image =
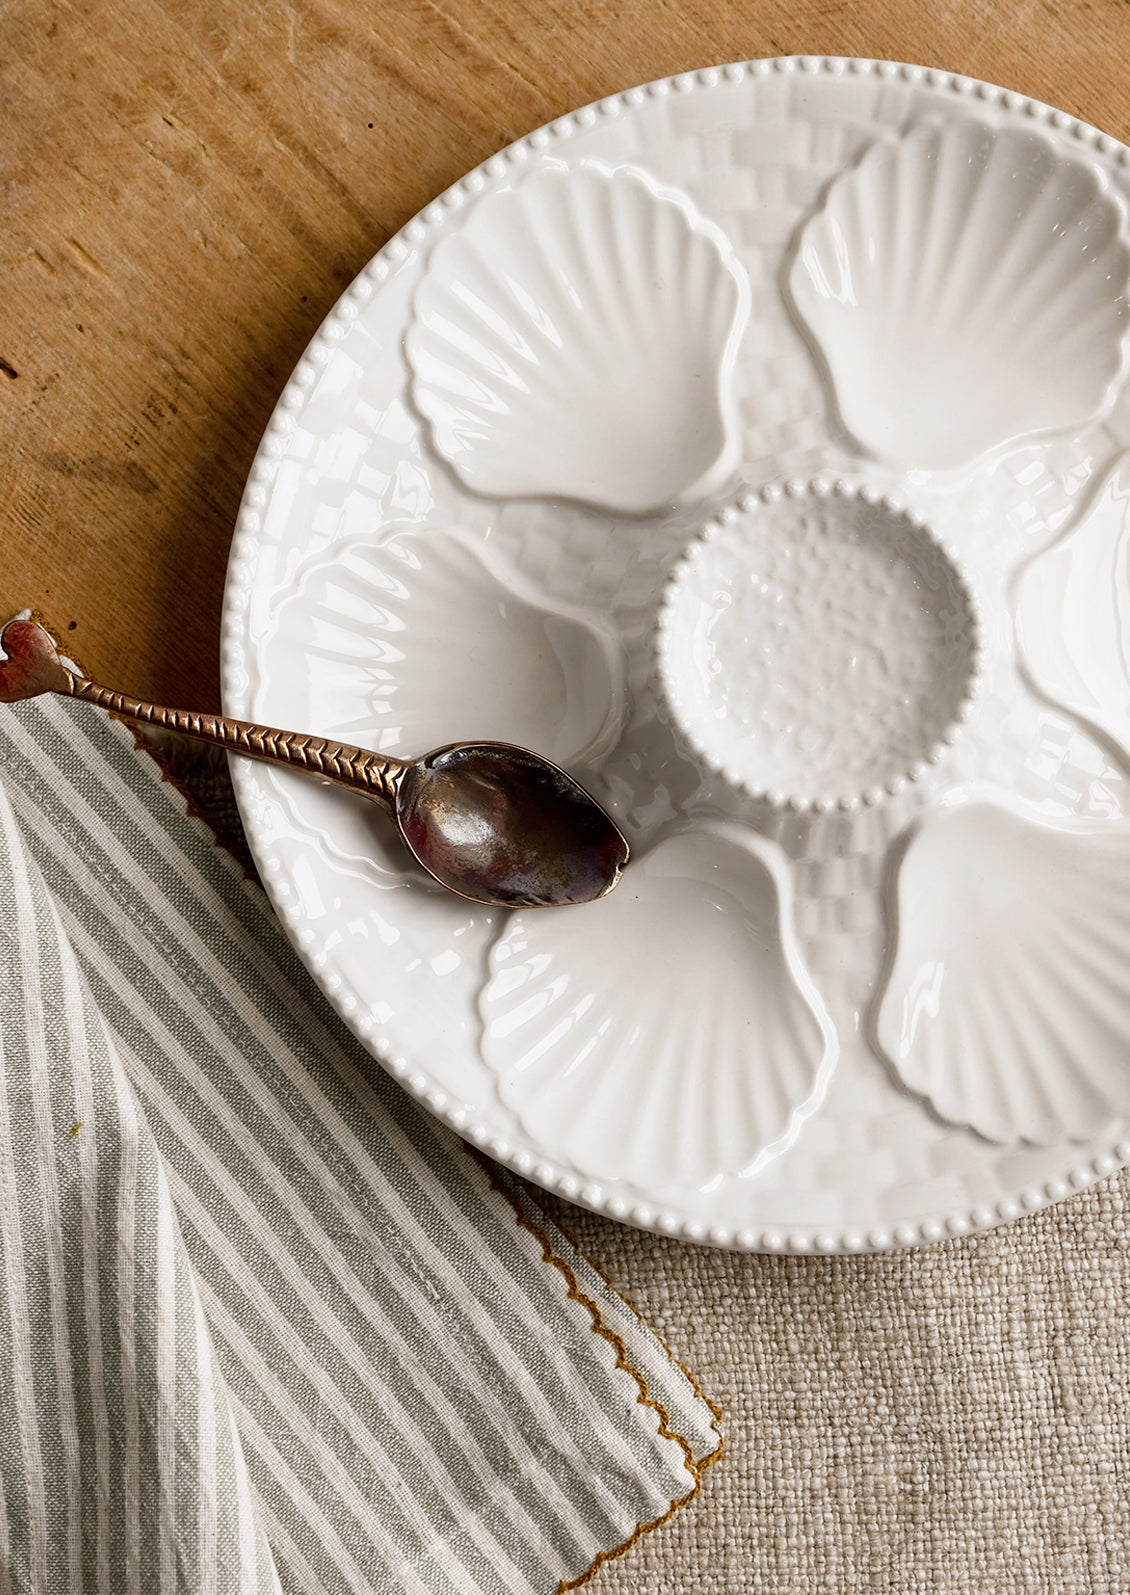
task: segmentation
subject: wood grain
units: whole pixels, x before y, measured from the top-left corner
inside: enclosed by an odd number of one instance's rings
[[[0,610],[31,604],[65,632],[88,669],[117,687],[202,709],[218,708],[218,622],[228,547],[244,477],[276,397],[310,336],[345,285],[394,230],[467,169],[543,122],[601,96],[659,76],[725,60],[798,53],[880,56],[955,69],[1018,89],[1074,112],[1119,137],[1130,138],[1130,78],[1118,67],[1130,38],[1130,7],[1115,0],[839,4],[834,0],[630,0],[602,5],[593,0],[378,0],[22,0],[0,14],[0,146],[4,217],[0,248],[0,455],[5,485]]]

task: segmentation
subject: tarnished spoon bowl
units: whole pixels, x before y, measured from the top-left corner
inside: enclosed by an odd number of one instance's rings
[[[629,856],[628,843],[608,814],[563,769],[529,750],[497,742],[457,743],[409,762],[330,740],[223,717],[169,709],[130,698],[78,675],[64,664],[50,635],[33,621],[13,620],[0,633],[0,702],[15,702],[51,691],[89,701],[123,717],[164,727],[260,761],[297,769],[357,792],[388,810],[413,857],[435,880],[462,897],[493,906],[556,906],[593,901],[612,891]]]

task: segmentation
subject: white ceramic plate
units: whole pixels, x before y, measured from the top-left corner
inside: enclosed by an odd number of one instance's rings
[[[413,1094],[466,1138],[551,1190],[640,1226],[743,1249],[879,1250],[979,1230],[1061,1198],[1130,1160],[1130,465],[1126,362],[1130,151],[1062,113],[981,83],[889,63],[796,58],[723,67],[636,89],[553,123],[487,162],[413,220],[361,273],[313,340],[281,398],[253,467],[238,521],[226,593],[223,668],[227,712],[412,755],[454,738],[495,737],[534,745],[572,768],[622,821],[636,856],[616,894],[594,906],[537,914],[476,910],[429,886],[407,865],[382,816],[343,792],[242,762],[236,788],[253,851],[277,910],[336,1009]]]

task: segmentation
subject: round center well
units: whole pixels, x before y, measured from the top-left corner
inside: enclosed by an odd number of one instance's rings
[[[886,500],[872,501],[844,482],[832,488],[813,485],[772,498],[749,498],[708,526],[675,569],[662,611],[660,643],[661,676],[675,717],[697,752],[734,784],[776,801],[806,807],[873,801],[914,779],[950,739],[967,710],[976,670],[978,631],[973,599],[953,562],[920,519]]]

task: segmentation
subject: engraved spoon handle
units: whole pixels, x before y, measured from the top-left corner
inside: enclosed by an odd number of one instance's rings
[[[275,729],[223,716],[171,709],[128,696],[66,671],[66,682],[57,688],[121,716],[175,731],[194,739],[209,742],[252,759],[299,769],[359,792],[394,810],[398,788],[408,766],[404,761],[322,737]]]

